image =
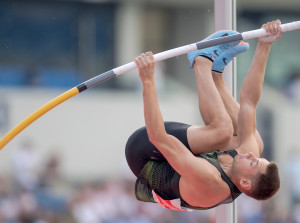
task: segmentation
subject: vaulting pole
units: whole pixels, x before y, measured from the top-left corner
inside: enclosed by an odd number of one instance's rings
[[[133,70],[137,69],[135,62],[131,62],[124,65],[118,67],[94,77],[82,83],[57,97],[46,104],[37,110],[21,122],[13,129],[4,136],[0,141],[0,151],[8,143],[17,135],[33,122],[46,113],[58,105],[69,99],[74,96],[92,87],[123,74]],[[266,35],[267,35],[265,29],[261,29],[253,30],[228,36],[213,39],[205,40],[195,43],[176,48],[159,53],[155,54],[154,57],[155,61],[160,61],[188,53],[189,52],[214,46],[236,41],[251,39]],[[300,29],[300,21],[295,21],[297,22],[293,22],[281,25],[283,32],[291,31],[293,30]]]

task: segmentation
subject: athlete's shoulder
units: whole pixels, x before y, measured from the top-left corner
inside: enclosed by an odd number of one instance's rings
[[[183,199],[190,205],[196,207],[210,207],[215,205],[226,199],[230,196],[230,190],[227,184],[223,181],[219,172],[217,172],[211,176],[211,178],[206,181],[205,185],[201,184],[196,185],[192,185],[182,180],[181,185],[180,192]]]

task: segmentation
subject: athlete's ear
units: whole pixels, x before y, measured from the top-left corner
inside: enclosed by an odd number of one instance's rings
[[[250,179],[249,179],[244,178],[240,179],[240,184],[245,190],[249,190],[253,187],[252,186]]]

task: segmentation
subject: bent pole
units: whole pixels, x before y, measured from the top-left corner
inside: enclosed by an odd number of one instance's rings
[[[0,140],[0,150],[12,140],[16,136],[28,126],[40,117],[55,107],[60,104],[83,91],[108,80],[133,70],[137,68],[135,62],[131,62],[121,66],[113,69],[107,72],[101,74],[82,83],[57,97],[40,108],[26,118],[16,126],[9,132]],[[264,29],[258,29],[233,35],[209,40],[206,40],[191,44],[169,50],[160,53],[154,54],[155,61],[160,61],[185,54],[189,52],[231,42],[250,39],[257,38],[268,34],[266,32]],[[285,32],[300,29],[300,21],[293,22],[281,25],[283,31]]]

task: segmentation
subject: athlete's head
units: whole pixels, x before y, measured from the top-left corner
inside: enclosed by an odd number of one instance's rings
[[[254,154],[250,152],[251,153],[237,155],[234,159],[232,167],[232,179],[235,184],[239,189],[240,191],[253,198],[259,200],[265,200],[271,197],[279,190],[280,184],[280,180],[278,168],[275,162],[270,162],[265,159],[261,158],[257,158]]]

